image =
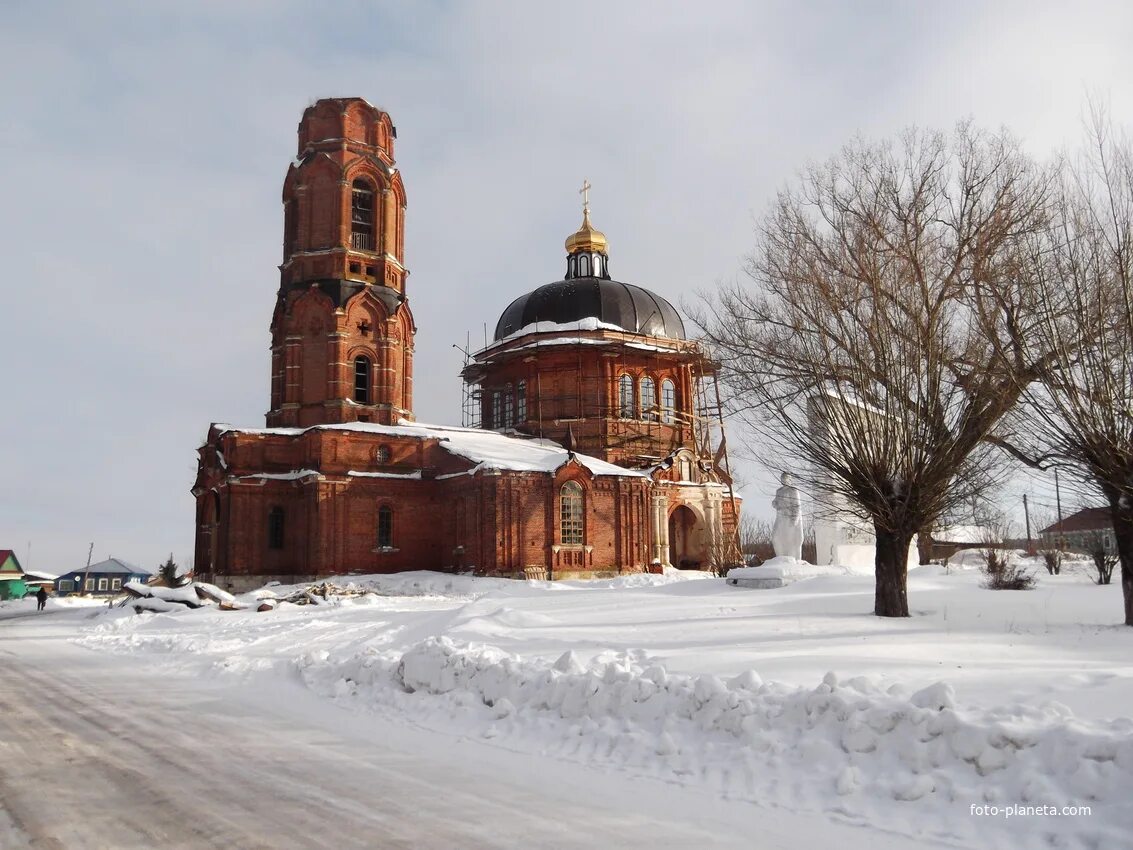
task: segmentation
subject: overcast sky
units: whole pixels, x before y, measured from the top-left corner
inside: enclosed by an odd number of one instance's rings
[[[171,552],[180,561],[192,556],[196,451],[213,420],[260,427],[269,401],[269,325],[281,258],[281,188],[303,109],[319,96],[362,96],[389,112],[398,128],[397,157],[407,188],[406,256],[409,294],[417,322],[415,408],[422,422],[460,423],[460,358],[453,345],[480,341],[513,297],[563,276],[563,240],[580,222],[578,186],[590,179],[593,220],[610,238],[612,275],[654,290],[676,303],[737,274],[752,241],[753,222],[802,163],[834,153],[851,135],[890,136],[909,124],[948,128],[964,116],[990,127],[1008,126],[1039,156],[1077,139],[1086,95],[1106,98],[1117,121],[1133,127],[1133,3],[530,3],[46,2],[6,4],[0,24],[0,242],[5,267],[0,292],[0,453],[0,543],[42,570],[61,572],[83,564],[91,541],[96,559],[113,555],[153,567]],[[759,470],[748,468],[747,503],[761,512],[770,495]]]

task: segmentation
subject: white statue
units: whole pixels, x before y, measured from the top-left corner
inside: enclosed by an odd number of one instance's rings
[[[785,471],[781,476],[782,485],[776,492],[772,505],[776,511],[776,517],[772,535],[772,542],[775,554],[779,557],[788,557],[801,560],[802,537],[801,514],[801,497],[798,489],[791,484],[792,476]]]

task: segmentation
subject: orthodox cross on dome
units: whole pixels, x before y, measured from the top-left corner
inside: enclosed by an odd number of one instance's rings
[[[584,178],[582,187],[579,191],[579,194],[583,195],[583,200],[584,214],[588,211],[589,207],[588,198],[588,192],[592,187],[588,180]]]

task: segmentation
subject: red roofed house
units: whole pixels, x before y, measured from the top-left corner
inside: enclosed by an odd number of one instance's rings
[[[1099,542],[1106,553],[1116,553],[1116,541],[1110,507],[1093,507],[1083,509],[1043,529],[1039,533],[1044,547],[1074,550],[1088,553],[1094,550]]]

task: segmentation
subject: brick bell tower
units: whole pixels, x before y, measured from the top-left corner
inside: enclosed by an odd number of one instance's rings
[[[405,191],[394,158],[395,129],[388,114],[359,98],[322,98],[306,109],[299,125],[297,159],[289,168],[283,187],[284,231],[280,285],[271,324],[272,350],[271,408],[266,417],[268,427],[298,427],[360,421],[395,425],[400,418],[412,419],[412,360],[415,326],[405,293],[404,239]]]

